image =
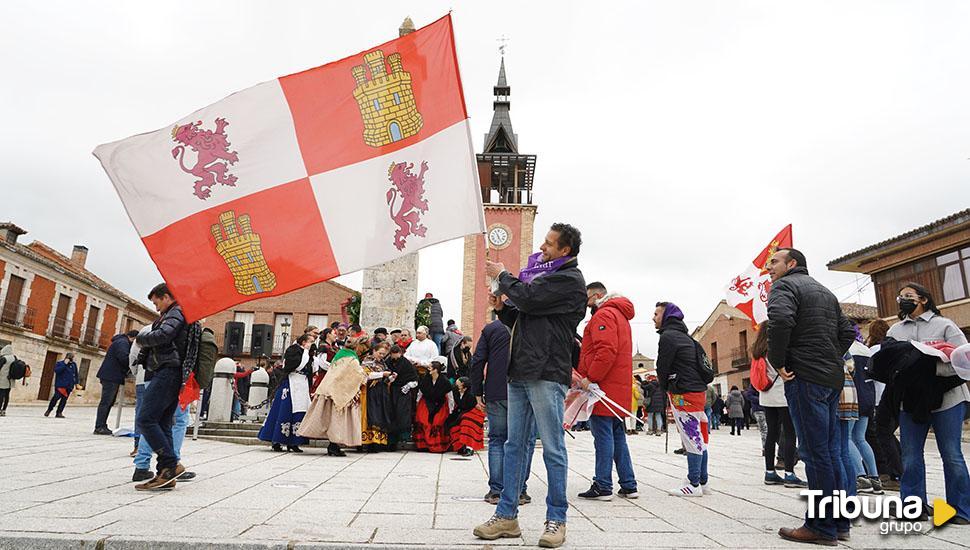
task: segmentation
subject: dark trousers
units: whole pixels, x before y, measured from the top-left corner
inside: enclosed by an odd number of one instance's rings
[[[55,406],[57,407],[56,414],[61,416],[67,403],[68,397],[67,395],[62,395],[55,387],[54,393],[49,403],[47,411],[49,413],[53,410]]]
[[[108,429],[107,420],[111,409],[115,402],[121,384],[113,382],[101,380],[102,390],[100,400],[97,411],[95,429],[103,428]]]
[[[9,396],[12,388],[7,388],[5,389],[0,389],[0,411],[6,411],[9,401]]]
[[[730,418],[731,424],[731,435],[735,435],[735,433],[740,434],[744,424],[744,418]]]
[[[785,383],[785,392],[798,443],[798,451],[805,465],[808,489],[821,491],[821,495],[815,499],[814,519],[806,516],[804,526],[816,534],[835,541],[839,532],[849,532],[849,519],[834,519],[835,509],[833,502],[820,507],[821,497],[834,496],[836,491],[846,486],[843,479],[842,454],[838,406],[841,388],[831,388],[796,378]]]
[[[136,429],[157,454],[157,469],[159,473],[168,468],[174,468],[178,461],[174,447],[172,430],[174,414],[178,405],[178,398],[182,383],[180,368],[165,368],[156,372],[144,392],[143,401],[139,408],[136,423]]]
[[[874,420],[877,444],[873,449],[878,448],[877,461],[881,457],[885,467],[885,471],[882,464],[878,466],[880,474],[887,474],[897,480],[903,473],[900,442],[895,436],[895,432],[899,425],[898,410],[894,410],[892,396],[887,388],[882,400],[877,407]]]
[[[764,451],[766,471],[775,471],[776,445],[784,463],[786,472],[793,472],[795,464],[796,442],[794,435],[794,427],[787,407],[764,407],[767,426],[767,432]],[[785,436],[783,441],[781,438],[783,432]]]

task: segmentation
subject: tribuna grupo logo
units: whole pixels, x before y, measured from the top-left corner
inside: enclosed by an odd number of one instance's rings
[[[831,517],[838,519],[847,519],[851,521],[862,518],[874,521],[881,520],[879,532],[884,535],[892,533],[908,534],[922,532],[923,524],[920,519],[924,512],[923,502],[918,496],[910,496],[903,498],[896,496],[848,496],[845,491],[839,490],[833,495],[824,496],[822,490],[804,490],[799,493],[808,499],[808,519],[826,519],[831,509]],[[942,499],[935,499],[934,504],[933,524],[939,527],[956,515],[956,510]]]

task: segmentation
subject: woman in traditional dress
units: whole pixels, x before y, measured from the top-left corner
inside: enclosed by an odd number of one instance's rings
[[[412,428],[414,405],[414,393],[412,393],[418,385],[418,378],[416,370],[412,363],[404,357],[404,350],[398,345],[393,345],[390,349],[390,354],[385,363],[387,368],[392,373],[388,379],[391,405],[391,425],[388,429],[388,443],[390,451],[395,451],[399,442],[406,441],[410,436]]]
[[[362,361],[362,366],[369,379],[361,394],[361,398],[362,414],[362,451],[367,452],[377,452],[386,451],[388,446],[388,435],[387,430],[390,424],[391,405],[387,379],[391,375],[391,371],[386,370],[384,362],[391,345],[383,341],[378,343]]]
[[[413,434],[413,440],[418,450],[425,450],[435,453],[445,453],[449,448],[449,435],[445,428],[445,423],[449,414],[448,398],[452,388],[448,379],[442,374],[447,364],[447,359],[441,355],[432,360],[427,374],[420,376],[418,387],[420,391],[415,416]]]
[[[455,402],[455,408],[446,422],[446,426],[449,437],[451,450],[455,451],[463,457],[471,457],[475,451],[484,448],[483,439],[484,412],[478,407],[476,398],[470,390],[470,381],[469,377],[460,377],[456,382],[453,394]]]
[[[328,371],[317,389],[298,434],[309,439],[329,439],[328,454],[332,456],[346,456],[340,447],[359,447],[362,443],[360,394],[367,377],[360,363],[358,353],[365,353],[369,350],[365,340],[349,340],[346,347],[336,353]]]
[[[301,453],[300,445],[306,443],[306,439],[297,435],[310,403],[308,376],[311,367],[309,353],[309,349],[313,339],[308,333],[299,337],[296,342],[287,348],[284,354],[283,372],[287,375],[278,386],[272,406],[257,437],[261,440],[272,442],[272,449],[277,452],[283,452],[282,446],[286,445],[287,451]]]

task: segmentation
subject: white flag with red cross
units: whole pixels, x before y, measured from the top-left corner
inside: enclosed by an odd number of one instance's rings
[[[792,225],[784,227],[740,274],[732,278],[725,288],[726,300],[728,304],[739,309],[747,315],[755,326],[759,325],[767,320],[767,301],[771,283],[766,264],[777,249],[792,247]]]
[[[412,33],[344,59],[242,90],[156,131],[99,146],[94,151],[114,185],[138,234],[190,321],[250,300],[281,294],[394,259],[430,245],[485,231],[483,207],[449,15]]]

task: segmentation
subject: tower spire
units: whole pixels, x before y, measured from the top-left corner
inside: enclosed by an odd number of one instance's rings
[[[488,134],[486,136],[483,151],[487,153],[518,153],[517,137],[513,131],[510,115],[510,87],[507,81],[504,57],[504,44],[499,48],[503,53],[501,58],[499,72],[496,84],[493,88],[494,99],[493,104],[493,117]]]

